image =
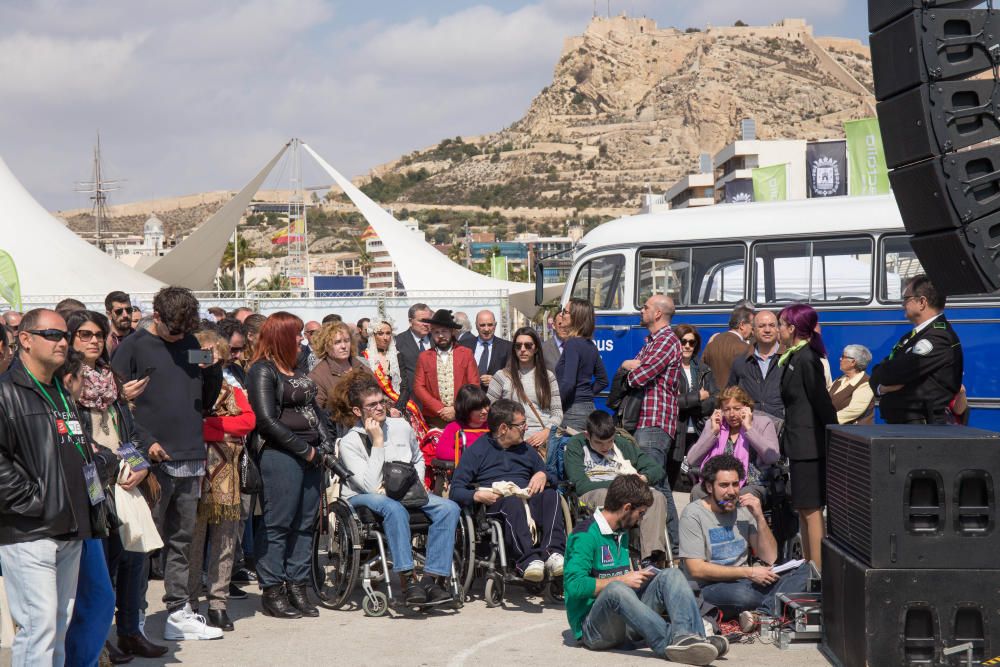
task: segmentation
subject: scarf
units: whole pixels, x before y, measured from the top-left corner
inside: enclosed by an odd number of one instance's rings
[[[732,448],[732,455],[736,457],[741,463],[744,469],[744,474],[740,481],[742,486],[746,483],[750,464],[750,455],[749,448],[745,441],[745,431],[741,425],[737,439]],[[714,447],[702,461],[707,461],[716,456],[726,454],[728,447],[730,435],[730,426],[723,420],[720,427],[719,437]]]
[[[91,409],[95,409],[104,412],[118,399],[118,388],[113,374],[110,368],[93,369],[88,366],[84,365],[83,376],[83,388],[79,400],[80,405]]]
[[[520,499],[526,516],[526,520],[530,533],[533,545],[537,543],[539,538],[538,528],[532,516],[528,505],[528,501],[530,494],[526,488],[521,488],[512,482],[506,481],[497,481],[492,483],[491,487],[480,487],[476,490],[487,491],[491,491],[501,496],[506,497],[514,496]]]
[[[583,450],[584,456],[584,467],[586,476],[593,481],[608,481],[622,475],[639,474],[633,465],[622,453],[615,443],[612,449],[602,457],[607,463],[598,462],[596,453],[588,446],[584,446]]]
[[[790,347],[780,356],[778,364],[782,368],[787,365],[792,355],[804,347],[809,342],[805,340],[802,340]]]
[[[225,521],[235,521],[240,519],[241,502],[239,486],[238,461],[243,445],[242,438],[226,435],[222,442],[207,442],[207,456],[203,492],[198,508],[198,519],[209,524],[219,524]],[[228,383],[224,382],[213,410],[214,417],[237,416],[243,413],[236,403],[234,390]]]

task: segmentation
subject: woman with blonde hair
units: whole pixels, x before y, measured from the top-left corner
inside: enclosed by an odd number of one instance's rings
[[[357,368],[367,368],[366,361],[357,355],[357,346],[351,326],[341,321],[325,323],[321,329],[314,334],[311,341],[313,350],[319,362],[308,375],[315,383],[318,391],[316,399],[318,404],[325,409],[329,409],[329,395],[342,380],[347,373]]]
[[[592,339],[595,328],[594,306],[584,299],[570,298],[563,312],[564,320],[568,316],[568,336],[563,345],[562,354],[555,369],[563,410],[563,425],[571,434],[585,430],[587,418],[594,409],[594,397],[608,386],[608,377],[599,353]]]

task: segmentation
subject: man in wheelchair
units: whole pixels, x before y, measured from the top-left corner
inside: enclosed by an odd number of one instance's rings
[[[520,404],[506,399],[500,399],[492,404],[487,422],[489,431],[466,450],[453,474],[449,497],[468,507],[477,502],[486,505],[486,516],[498,518],[503,526],[505,540],[515,558],[517,572],[528,582],[541,582],[545,576],[558,577],[563,575],[566,529],[558,492],[546,486],[548,479],[544,461],[534,448],[524,443],[524,432],[527,424],[524,409]]]
[[[593,508],[603,506],[610,485],[621,475],[636,474],[651,487],[656,487],[664,477],[665,471],[633,442],[617,433],[613,417],[603,410],[595,410],[588,417],[585,432],[575,436],[567,442],[564,459],[566,476],[583,503]],[[644,566],[651,564],[663,568],[668,550],[665,528],[667,519],[667,502],[661,491],[653,491],[651,503],[638,527],[640,554]]]
[[[427,494],[428,500],[420,509],[432,523],[428,531],[426,560],[423,579],[418,581],[415,575],[409,510],[400,502],[385,495],[383,483],[383,464],[394,461],[409,462],[415,467],[419,483],[423,483],[425,463],[414,431],[404,419],[387,417],[387,405],[381,389],[374,381],[362,379],[351,386],[348,392],[348,401],[358,422],[339,442],[341,462],[353,475],[343,483],[341,494],[354,508],[367,508],[380,517],[395,570],[399,573],[406,606],[430,606],[450,602],[453,598],[441,581],[451,575],[455,535],[461,509],[456,503],[433,494]]]
[[[698,583],[704,600],[719,609],[725,618],[739,617],[741,629],[748,633],[756,627],[759,613],[779,616],[775,598],[779,592],[801,592],[806,590],[811,565],[807,563],[779,575],[772,570],[778,556],[777,543],[766,520],[758,497],[750,493],[740,493],[740,483],[745,474],[744,466],[734,455],[722,454],[707,460],[701,469],[702,485],[706,497],[693,501],[685,507],[680,520],[680,556],[688,575]],[[750,564],[750,548],[762,564]]]
[[[575,527],[569,541],[565,571],[565,600],[568,619],[575,638],[590,650],[608,650],[630,641],[644,640],[656,655],[677,663],[707,665],[728,650],[728,643],[721,635],[706,639],[698,604],[684,575],[676,568],[658,570],[652,567],[632,571],[628,554],[628,531],[640,523],[645,512],[652,506],[654,493],[646,481],[633,473],[617,477],[608,487],[603,507]]]

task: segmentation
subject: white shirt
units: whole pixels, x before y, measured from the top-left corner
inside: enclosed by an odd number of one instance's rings
[[[411,328],[409,331],[415,342],[417,346],[418,350],[426,350],[431,348],[429,337],[425,337],[421,338],[415,334]],[[423,346],[421,347],[422,342]]]
[[[926,320],[920,324],[915,326],[913,333],[915,335],[920,332],[926,328],[936,319],[942,315],[942,313],[939,313]]]
[[[488,348],[492,348],[495,342],[495,338],[490,338],[489,341],[485,341],[478,337],[474,354],[477,365],[478,366],[482,355]],[[491,357],[488,355],[487,360],[489,361]]]

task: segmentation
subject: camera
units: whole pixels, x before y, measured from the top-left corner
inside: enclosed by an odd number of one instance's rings
[[[341,464],[339,460],[334,455],[327,453],[318,451],[316,456],[320,457],[320,463],[328,470],[339,478],[343,482],[354,475]]]

